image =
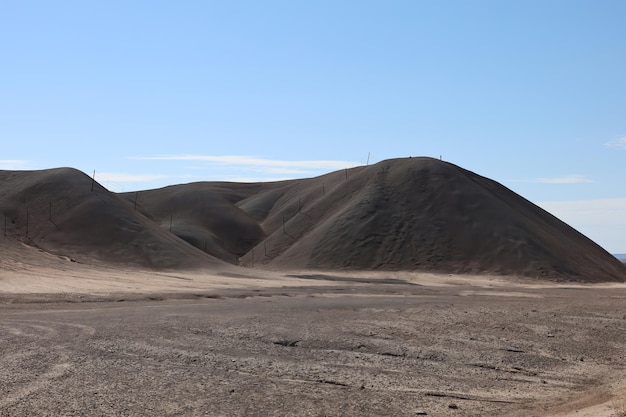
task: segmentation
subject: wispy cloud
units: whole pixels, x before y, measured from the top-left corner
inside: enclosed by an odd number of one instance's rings
[[[137,175],[120,173],[108,172],[96,172],[96,180],[102,179],[107,181],[116,182],[130,183],[141,182],[147,182],[171,178],[171,177],[167,175],[155,174],[149,174]]]
[[[612,148],[616,148],[625,149],[626,151],[626,137],[622,137],[605,143],[605,147]]]
[[[271,178],[264,176],[258,177],[248,176],[250,177],[242,176],[222,176],[224,177],[219,177],[213,180],[214,181],[236,182],[239,183],[248,183],[271,182],[276,182],[281,181],[292,180],[294,177],[271,177]]]
[[[264,167],[263,170],[264,172],[269,174],[286,175],[305,175],[310,174],[315,172],[311,170],[306,170],[291,168],[280,168],[268,167]]]
[[[556,177],[545,177],[535,178],[516,180],[511,180],[511,182],[520,182],[535,183],[558,184],[568,184],[591,183],[594,181],[583,175],[574,174],[570,175]]]
[[[188,175],[179,175],[149,174],[131,174],[115,172],[100,172],[96,171],[95,176],[96,181],[111,191],[118,192],[124,192],[130,189],[144,189],[148,186],[162,186],[185,179],[195,178],[194,176]]]
[[[145,160],[172,161],[197,161],[229,166],[252,167],[266,172],[279,169],[298,170],[290,173],[303,173],[302,169],[315,170],[337,170],[345,168],[351,168],[360,164],[351,161],[329,160],[301,160],[295,161],[271,159],[251,156],[235,155],[171,155],[169,156],[149,156],[135,157],[130,159]],[[288,173],[283,171],[282,173]]]
[[[547,178],[536,178],[533,182],[545,183],[554,184],[567,184],[586,183],[590,183],[594,181],[583,175],[570,175],[566,176]]]
[[[14,170],[25,169],[25,168],[28,163],[28,161],[24,160],[0,160],[0,169],[7,170]]]

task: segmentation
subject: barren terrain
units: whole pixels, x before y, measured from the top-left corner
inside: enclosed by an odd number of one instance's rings
[[[579,282],[625,282],[626,267],[598,245],[560,220],[498,183],[450,163],[425,157],[386,160],[373,165],[332,172],[318,177],[267,183],[198,182],[123,194],[112,193],[80,171],[64,168],[35,171],[0,171],[0,208],[4,216],[4,235],[11,241],[25,243],[49,253],[86,262],[153,270],[220,269],[227,265],[263,266],[274,268],[333,270],[339,269],[517,275],[541,280]]]
[[[458,416],[609,416],[624,412],[624,383],[626,379],[626,288],[623,284],[587,285],[546,284],[506,277],[391,272],[387,273],[273,272],[240,268],[216,273],[188,272],[164,273],[96,268],[63,260],[46,259],[56,267],[46,268],[26,258],[13,272],[6,261],[0,272],[0,416],[128,416],[132,415],[291,416],[401,415]]]
[[[497,183],[449,163],[428,158],[403,158],[301,180],[252,184],[202,182],[124,194],[113,194],[81,172],[67,168],[38,171],[0,171],[0,207],[4,216],[4,233],[0,240],[0,416],[493,416],[626,416],[626,266],[579,232]]]

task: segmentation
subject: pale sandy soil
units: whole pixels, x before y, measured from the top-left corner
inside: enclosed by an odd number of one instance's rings
[[[552,408],[544,415],[551,417],[622,417],[626,416],[626,388],[624,388],[626,380],[615,385],[610,391],[592,391],[585,394],[578,398]]]
[[[405,272],[367,273],[256,270],[233,267],[221,271],[155,272],[87,265],[36,252],[17,261],[2,257],[0,265],[0,416],[61,415],[416,415],[423,411],[432,416],[623,416],[626,408],[626,284],[582,285],[545,284],[508,277],[443,275]]]

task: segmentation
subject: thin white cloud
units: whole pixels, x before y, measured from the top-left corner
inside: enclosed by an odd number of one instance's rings
[[[534,179],[534,182],[554,184],[567,184],[586,183],[590,183],[594,181],[583,175],[567,175],[569,176],[546,178],[538,178]]]
[[[290,168],[278,168],[266,167],[268,168],[263,168],[263,172],[267,173],[267,174],[296,175],[306,175],[314,173],[314,171],[309,170],[305,170]]]
[[[509,180],[512,182],[541,183],[552,184],[572,184],[587,183],[591,183],[594,181],[589,178],[583,175],[574,174],[565,176],[557,177],[546,177],[526,179],[516,180]]]
[[[626,151],[626,137],[623,137],[616,139],[609,142],[605,143],[605,147],[612,148],[616,148],[625,149]]]
[[[95,180],[100,184],[109,190],[115,192],[126,192],[130,190],[146,189],[146,187],[155,187],[169,185],[173,183],[178,182],[183,179],[188,180],[198,178],[191,175],[176,175],[154,174],[132,174],[113,172],[95,171]],[[90,172],[89,176],[93,175]]]
[[[270,159],[249,156],[237,155],[172,155],[168,156],[135,157],[130,159],[147,160],[172,161],[198,161],[218,164],[232,166],[253,167],[260,170],[261,168],[276,169],[280,168],[289,169],[300,169],[304,168],[322,170],[336,170],[354,167],[360,164],[350,161],[326,160],[304,160],[294,161]]]
[[[154,174],[149,174],[137,175],[120,173],[108,172],[96,172],[96,180],[100,180],[100,179],[113,182],[133,183],[138,182],[148,182],[165,179],[172,178],[168,175]]]
[[[28,161],[24,160],[0,160],[0,169],[7,170],[15,170],[24,169],[25,167],[28,163]]]
[[[271,182],[277,182],[281,181],[292,180],[294,177],[274,177],[276,178],[268,177],[255,177],[233,176],[224,176],[211,181],[223,181],[227,182],[248,183]]]

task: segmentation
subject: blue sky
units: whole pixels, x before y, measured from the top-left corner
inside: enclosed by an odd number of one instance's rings
[[[626,37],[625,1],[417,1],[138,1],[0,1],[0,169],[35,169],[70,166],[91,174],[113,191],[128,191],[201,180],[252,181],[308,177],[347,167],[390,158],[422,155],[439,157],[498,181],[566,221],[610,251],[626,253]]]

